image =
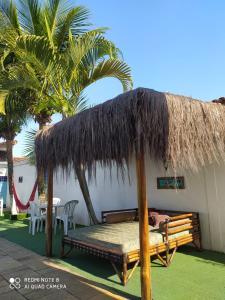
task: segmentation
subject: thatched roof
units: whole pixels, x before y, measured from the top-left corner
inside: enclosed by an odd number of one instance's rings
[[[37,135],[35,145],[37,164],[38,169],[45,168],[50,162],[55,170],[60,165],[65,171],[77,164],[83,164],[91,173],[95,170],[97,160],[104,166],[111,168],[114,163],[120,168],[127,164],[134,153],[139,138],[143,138],[145,145],[145,153],[149,153],[151,157],[164,163],[169,163],[172,168],[186,168],[194,170],[211,162],[225,160],[225,106],[219,103],[207,103],[187,97],[165,93],[143,88],[138,89],[122,94],[113,99],[103,103],[62,121],[49,128],[42,131]]]

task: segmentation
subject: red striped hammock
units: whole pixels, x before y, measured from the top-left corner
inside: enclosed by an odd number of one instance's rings
[[[38,181],[36,180],[32,191],[28,201],[26,204],[23,204],[19,198],[16,191],[14,183],[14,181],[12,185],[14,200],[15,198],[16,206],[21,210],[27,210],[29,208],[31,200],[32,201],[34,201],[35,197],[36,189],[37,191]]]

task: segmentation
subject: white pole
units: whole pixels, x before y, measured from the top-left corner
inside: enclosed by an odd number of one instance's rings
[[[0,216],[3,216],[3,199],[1,196],[0,201]]]

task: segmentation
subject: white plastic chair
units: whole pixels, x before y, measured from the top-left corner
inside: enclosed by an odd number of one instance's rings
[[[55,226],[54,230],[56,234],[57,220],[62,221],[64,225],[64,234],[67,235],[68,233],[68,226],[73,226],[73,228],[74,230],[76,226],[75,217],[75,209],[77,205],[80,202],[77,200],[71,200],[65,204],[64,209],[62,215],[60,215],[56,216],[55,225]]]
[[[30,234],[32,229],[32,235],[36,234],[35,233],[36,226],[37,224],[37,233],[39,230],[40,222],[41,224],[40,231],[44,230],[43,229],[43,222],[46,218],[46,216],[41,214],[41,213],[36,203],[31,202],[30,205],[30,217],[28,218],[29,220],[29,232]]]
[[[56,214],[57,213],[58,215],[58,209],[55,207],[53,207],[52,210],[52,227],[56,226],[55,225],[56,219],[55,220]],[[57,197],[53,197],[53,206],[61,203],[61,199]],[[42,210],[42,215],[47,216],[47,206],[43,212]],[[47,225],[45,228],[45,233],[47,230]]]
[[[55,225],[56,222],[57,224],[56,218],[56,214],[59,215],[60,215],[58,209],[55,207],[53,207],[53,228]],[[56,197],[53,197],[53,206],[55,205],[59,205],[61,203],[61,199]]]
[[[53,198],[53,205],[55,205],[60,204],[61,200],[60,198],[54,197]],[[42,214],[46,214],[47,210],[47,208],[44,208],[45,211],[42,212]],[[53,214],[55,212],[55,208],[53,206]],[[41,202],[40,203],[41,205]]]
[[[60,204],[61,200],[60,198],[54,197],[53,198],[53,205],[55,205]]]

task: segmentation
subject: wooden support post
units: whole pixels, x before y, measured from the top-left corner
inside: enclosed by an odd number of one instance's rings
[[[148,205],[146,187],[145,163],[144,154],[144,150],[143,143],[139,143],[139,148],[136,154],[136,163],[137,185],[138,200],[139,216],[139,227],[140,249],[141,273],[141,300],[152,300],[151,285],[151,273],[150,266],[149,243],[149,236],[148,213]]]
[[[123,268],[122,273],[123,285],[125,286],[127,282],[127,257],[125,254],[123,257]]]
[[[51,257],[52,255],[52,218],[53,200],[53,170],[51,166],[49,166],[48,169],[48,186],[47,197],[48,201],[47,206],[47,220],[46,243],[46,255],[47,257]]]

